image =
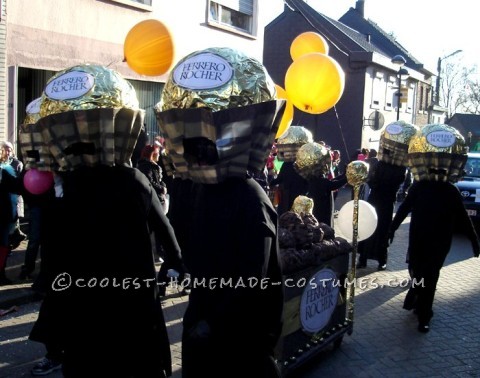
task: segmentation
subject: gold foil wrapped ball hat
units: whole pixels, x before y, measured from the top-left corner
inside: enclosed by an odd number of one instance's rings
[[[165,138],[166,144],[177,176],[191,179],[195,182],[210,184],[218,183],[232,176],[245,177],[248,171],[254,172],[263,170],[281,120],[285,107],[286,100],[276,98],[276,91],[274,83],[261,63],[240,51],[229,48],[210,48],[187,55],[173,69],[162,92],[162,96],[155,109],[158,124]]]
[[[73,170],[81,166],[113,165],[118,164],[130,164],[130,158],[143,123],[144,111],[140,109],[135,90],[132,85],[117,72],[104,66],[86,64],[74,66],[59,72],[49,80],[43,92],[40,107],[40,118],[37,123],[42,131],[43,140],[50,146],[50,151],[59,165],[59,169],[65,171]]]
[[[408,161],[407,157],[410,140],[418,131],[418,127],[402,120],[389,123],[381,132],[378,155],[378,159],[387,163],[399,166],[408,166]]]
[[[410,141],[408,152],[408,161],[415,180],[445,181],[456,182],[462,177],[467,158],[467,147],[464,138],[457,129],[445,124],[429,124],[421,128]]]
[[[179,61],[173,69],[164,88],[161,101],[157,106],[161,112],[175,108],[190,108],[207,107],[213,111],[249,105],[274,100],[276,96],[275,84],[262,64],[257,60],[248,56],[241,51],[225,47],[213,47],[191,53]]]
[[[321,144],[314,142],[304,144],[300,147],[296,155],[294,166],[295,170],[304,178],[309,179],[312,177],[324,176],[330,171],[331,165],[331,156],[330,149]]]
[[[45,142],[42,135],[41,129],[37,123],[40,118],[40,106],[42,98],[40,97],[28,103],[26,110],[26,116],[22,124],[19,125],[19,145],[22,158],[23,161],[27,170],[34,168],[41,170],[54,170],[58,169],[58,165],[50,152],[48,145]]]
[[[309,130],[302,126],[290,126],[284,134],[278,139],[277,144],[277,154],[278,160],[288,162],[294,162],[298,151],[300,147],[306,143],[310,143],[313,142],[313,135]]]

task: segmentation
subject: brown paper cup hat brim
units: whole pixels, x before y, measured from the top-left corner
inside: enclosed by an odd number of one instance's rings
[[[415,180],[420,181],[437,181],[444,182],[448,181],[454,183],[458,181],[463,176],[463,172],[467,159],[467,154],[455,154],[443,152],[428,152],[424,153],[408,153],[408,162]]]
[[[408,166],[408,157],[407,159],[408,151],[408,145],[383,138],[382,138],[380,142],[379,149],[377,156],[379,160],[384,162],[390,164],[398,166]]]
[[[175,174],[183,178],[189,178],[196,182],[207,183],[218,183],[229,177],[245,177],[247,170],[259,171],[264,167],[272,145],[285,108],[285,100],[275,100],[247,106],[228,109],[215,112],[208,108],[186,109],[173,109],[163,112],[156,112],[157,120],[160,128],[165,135],[167,147],[172,161],[175,167]],[[184,151],[183,140],[196,137],[204,137],[216,143],[219,160],[215,165],[207,166],[189,165],[183,155]]]
[[[134,110],[123,108],[97,108],[86,110],[75,110],[51,115],[41,118],[37,123],[42,131],[42,135],[52,154],[59,165],[61,171],[70,171],[82,166],[91,167],[101,165],[129,164],[131,156],[143,122],[144,110]]]
[[[19,127],[19,144],[20,150],[26,171],[33,168],[46,171],[54,171],[58,170],[59,166],[50,152],[48,145],[44,141],[42,134],[40,125],[36,124],[21,124]]]

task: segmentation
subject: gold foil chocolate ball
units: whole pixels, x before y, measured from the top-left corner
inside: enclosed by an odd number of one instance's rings
[[[346,172],[347,180],[350,185],[355,186],[360,185],[366,182],[368,174],[369,169],[369,165],[363,161],[357,160],[358,161],[353,161],[348,164]]]
[[[86,64],[72,67],[58,73],[49,80],[43,92],[40,108],[40,117],[45,117],[52,114],[62,113],[74,110],[84,110],[100,108],[126,108],[135,110],[139,109],[139,104],[135,90],[132,85],[117,72],[104,66]]]
[[[301,195],[296,197],[293,203],[291,210],[292,211],[299,215],[306,214],[312,214],[314,205],[314,203],[312,199],[306,196]]]
[[[422,127],[420,131],[414,136],[412,138],[409,145],[408,153],[445,152],[455,154],[467,154],[467,149],[464,138],[459,131],[452,127],[444,124],[429,124]]]
[[[36,123],[40,118],[40,111],[41,97],[39,97],[28,104],[26,108],[26,116],[23,122],[24,125],[31,125]]]
[[[221,48],[210,48],[192,53],[183,58],[172,70],[162,92],[161,100],[156,106],[157,111],[164,111],[174,108],[186,109],[190,108],[207,107],[215,111],[231,108],[251,105],[276,99],[276,92],[275,85],[262,63],[238,50],[225,47]]]
[[[391,123],[384,128],[381,133],[381,139],[393,141],[399,143],[408,145],[411,138],[415,135],[419,128],[410,123],[406,122],[402,120],[399,120]]]
[[[302,144],[313,142],[313,135],[309,130],[302,126],[290,126],[284,134],[279,138],[278,137],[277,145],[290,144],[295,144],[304,145]]]
[[[331,159],[330,150],[325,147],[325,146],[315,142],[307,143],[301,146],[296,155],[294,166],[298,173],[303,177],[307,179],[313,176],[321,176],[327,174],[331,167]]]

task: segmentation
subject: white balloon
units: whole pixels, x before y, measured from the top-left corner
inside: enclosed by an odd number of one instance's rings
[[[373,234],[377,226],[378,218],[375,208],[369,203],[363,200],[358,200],[358,234],[357,241],[365,240]],[[338,213],[337,224],[342,235],[347,239],[351,241],[353,240],[353,220],[354,200],[348,201],[350,202],[345,203]]]

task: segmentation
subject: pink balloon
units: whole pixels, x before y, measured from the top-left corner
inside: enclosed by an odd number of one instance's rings
[[[24,176],[24,185],[27,191],[33,194],[37,195],[42,194],[49,190],[54,185],[54,181],[53,174],[48,171],[40,171],[36,169],[29,169]]]

